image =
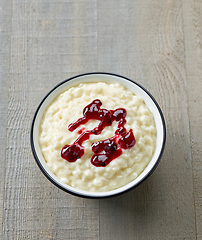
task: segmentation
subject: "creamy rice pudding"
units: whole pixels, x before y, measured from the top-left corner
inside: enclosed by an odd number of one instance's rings
[[[78,189],[95,192],[108,191],[116,189],[127,184],[137,178],[146,167],[152,158],[155,149],[156,139],[156,128],[153,116],[142,99],[119,84],[109,84],[102,82],[97,83],[83,83],[69,89],[58,96],[47,109],[42,119],[39,140],[42,153],[51,171],[64,183]]]

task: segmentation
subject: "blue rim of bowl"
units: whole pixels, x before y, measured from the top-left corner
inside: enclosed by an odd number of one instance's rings
[[[63,81],[58,84],[51,90],[50,90],[42,100],[39,105],[34,115],[31,126],[30,140],[32,152],[36,162],[38,166],[43,173],[47,179],[60,189],[66,192],[79,197],[94,199],[108,198],[120,195],[121,194],[125,193],[133,189],[146,180],[154,171],[158,165],[160,161],[164,151],[166,139],[166,126],[163,114],[157,102],[153,96],[142,86],[138,83],[126,77],[117,74],[105,72],[91,72],[89,73],[85,73],[74,76]],[[160,153],[156,161],[156,162],[152,168],[138,183],[131,187],[120,192],[116,193],[112,195],[102,196],[90,196],[84,195],[81,193],[76,193],[69,190],[60,185],[57,181],[50,176],[44,168],[35,150],[34,142],[33,137],[33,133],[35,121],[40,108],[49,95],[54,91],[60,86],[69,81],[82,76],[91,75],[97,75],[95,74],[105,75],[109,75],[122,78],[133,83],[139,87],[149,95],[149,96],[152,100],[156,106],[160,114],[162,122],[163,128],[163,140]]]

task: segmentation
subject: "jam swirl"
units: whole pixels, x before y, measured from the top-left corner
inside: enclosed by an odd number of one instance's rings
[[[83,117],[78,119],[76,122],[72,123],[68,126],[68,130],[72,132],[80,126],[85,124],[90,120],[98,120],[100,121],[99,125],[92,130],[88,130],[84,131],[85,128],[78,132],[79,136],[73,144],[63,146],[61,150],[61,157],[66,160],[70,162],[74,162],[83,156],[85,151],[84,147],[82,145],[83,142],[89,139],[91,135],[99,135],[105,127],[112,125],[113,121],[118,121],[118,126],[114,136],[108,139],[102,141],[94,142],[91,146],[94,153],[91,159],[92,164],[97,167],[104,167],[110,163],[113,160],[118,157],[122,154],[122,149],[129,149],[133,147],[136,142],[132,129],[127,132],[126,128],[124,126],[126,123],[126,117],[127,113],[126,109],[122,108],[118,108],[114,110],[101,109],[102,103],[98,98],[88,105],[83,109]]]

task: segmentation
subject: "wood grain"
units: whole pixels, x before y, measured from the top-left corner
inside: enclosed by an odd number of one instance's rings
[[[100,239],[145,239],[196,239],[195,226],[195,218],[193,192],[190,138],[188,111],[188,102],[186,90],[186,77],[184,43],[182,2],[172,0],[159,3],[159,1],[136,1],[132,2],[120,1],[105,1],[99,2],[98,9],[98,66],[101,70],[106,69],[130,77],[146,87],[156,98],[164,112],[167,126],[167,141],[165,154],[159,166],[151,177],[135,190],[122,196],[100,202]]]
[[[194,193],[195,201],[196,223],[196,231],[198,239],[202,239],[202,180],[201,147],[202,121],[201,123],[202,113],[200,109],[201,100],[202,80],[202,5],[201,1],[193,0],[195,1],[185,1],[183,5],[184,19],[185,43],[186,64],[187,80],[187,90],[189,102],[189,116],[191,139],[191,151],[193,171],[193,177]]]
[[[98,216],[99,212],[99,202],[74,197],[59,190],[49,182],[42,174],[38,168],[32,156],[29,141],[29,136],[32,117],[37,106],[44,95],[55,85],[59,82],[79,72],[92,71],[97,68],[97,62],[96,14],[94,12],[96,5],[96,1],[84,1],[80,2],[68,1],[13,1],[12,29],[11,38],[11,60],[8,109],[7,138],[7,142],[5,168],[4,220],[3,225],[5,239],[98,239],[99,220]]]
[[[3,239],[3,226],[2,224],[4,220],[4,192],[5,180],[5,176],[6,150],[6,140],[7,118],[8,96],[8,90],[10,75],[9,76],[10,62],[10,52],[11,20],[11,1],[4,1],[0,3],[0,41],[1,45],[0,52],[0,87],[1,91],[0,98],[0,157],[1,155],[0,162],[0,220],[1,224],[0,229],[0,239]]]
[[[202,4],[200,0],[138,0],[134,1],[118,0],[50,0],[2,0],[0,4],[0,90],[0,155],[0,219],[2,223],[0,230],[0,239],[101,239],[137,239],[146,240],[150,239],[161,240],[202,239],[202,185],[201,142],[200,138],[202,129],[201,122],[202,111],[200,107],[202,84],[202,12]],[[31,153],[29,138],[31,122],[35,111],[40,101],[50,89],[61,81],[77,74],[91,71],[101,71],[117,73],[133,79],[147,88],[157,100],[163,111],[167,127],[167,145],[162,160],[152,176],[134,190],[120,196],[108,199],[94,200],[78,198],[59,190],[46,179],[38,168]]]

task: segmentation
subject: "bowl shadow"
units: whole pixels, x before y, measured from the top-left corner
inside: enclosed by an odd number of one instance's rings
[[[106,237],[109,239],[121,239],[121,236],[130,236],[133,240],[137,234],[141,235],[148,227],[148,225],[152,225],[152,223],[158,215],[157,206],[158,201],[159,197],[156,196],[158,183],[160,180],[160,175],[153,173],[151,176],[138,186],[130,191],[121,195],[114,197],[106,199],[101,199],[99,205],[100,203],[100,233],[104,232],[108,234]]]

